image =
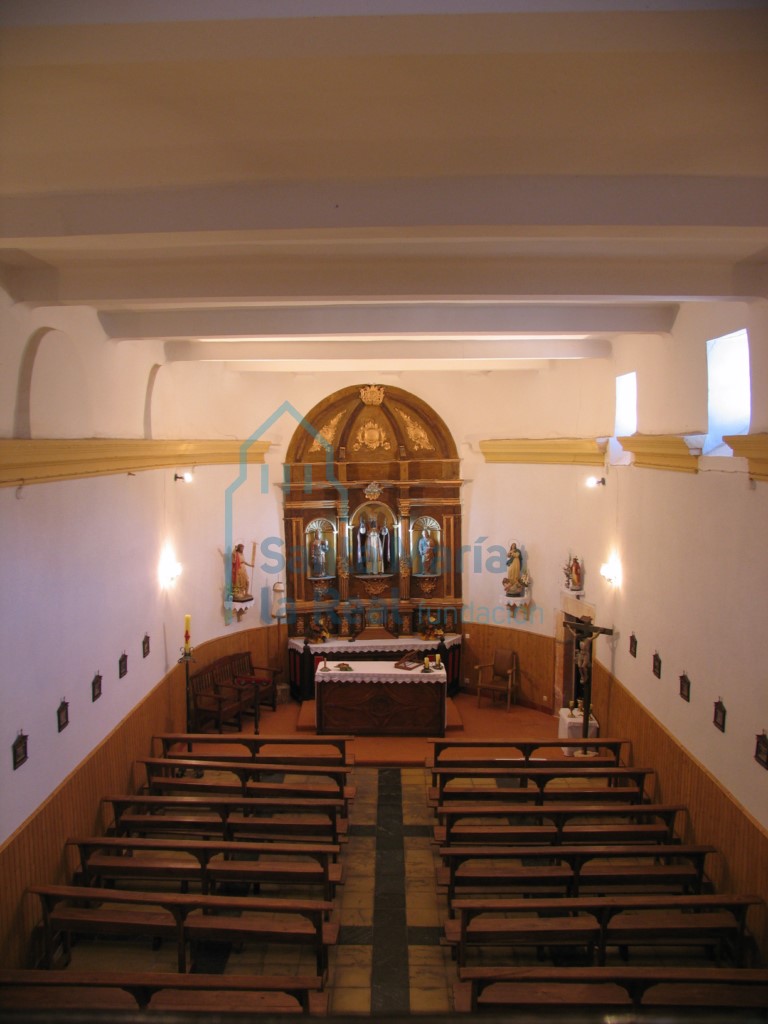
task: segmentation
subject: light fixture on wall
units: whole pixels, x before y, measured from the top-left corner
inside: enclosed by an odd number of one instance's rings
[[[599,486],[606,486],[606,481],[605,477],[599,477],[591,476],[586,479],[585,484],[588,488],[595,488]]]
[[[618,555],[614,550],[606,562],[601,565],[600,570],[600,574],[611,586],[616,587],[620,586],[622,581],[622,566]]]
[[[193,473],[190,471],[186,471],[182,474],[176,473],[174,475],[174,482],[181,481],[187,483],[191,483],[193,480]]]

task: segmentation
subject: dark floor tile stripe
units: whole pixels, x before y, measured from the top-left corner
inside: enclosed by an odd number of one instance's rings
[[[371,995],[371,1013],[405,1014],[409,1012],[408,934],[405,904],[406,885],[404,860],[402,804],[402,784],[400,768],[379,768],[378,773],[378,794],[377,811]]]
[[[410,926],[408,929],[408,942],[409,946],[435,946],[440,945],[444,932],[443,928],[438,926]]]
[[[350,824],[348,830],[348,836],[365,837],[375,837],[376,833],[376,825]]]
[[[433,826],[427,825],[404,825],[403,830],[403,836],[410,838],[422,838],[426,837],[431,838],[433,835]]]

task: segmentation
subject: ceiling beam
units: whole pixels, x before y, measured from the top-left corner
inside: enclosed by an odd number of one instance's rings
[[[332,338],[423,337],[472,337],[505,340],[521,335],[578,338],[588,334],[637,333],[670,333],[679,308],[671,303],[654,306],[613,303],[602,305],[559,303],[547,304],[462,301],[434,302],[337,302],[290,305],[269,304],[255,308],[235,308],[102,312],[98,315],[103,329],[112,340],[147,339],[251,340],[277,341]]]
[[[420,338],[403,339],[395,336],[382,335],[376,338],[354,339],[327,338],[301,341],[195,343],[187,341],[168,342],[165,346],[166,362],[229,361],[263,363],[293,361],[300,363],[312,360],[339,360],[356,365],[358,361],[387,359],[414,369],[416,360],[442,364],[450,361],[471,359],[479,363],[486,361],[608,358],[611,354],[610,342],[603,340],[522,340],[492,341],[481,338],[437,338],[426,334]]]
[[[409,178],[377,180],[237,183],[209,186],[7,196],[0,197],[0,238],[5,246],[28,249],[35,240],[50,243],[52,226],[58,240],[200,232],[329,229],[368,229],[491,225],[564,226],[694,226],[755,227],[768,225],[768,179],[756,177],[632,175],[520,175],[465,176],[424,180]]]

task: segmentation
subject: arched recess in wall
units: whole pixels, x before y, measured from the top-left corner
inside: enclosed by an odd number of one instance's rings
[[[154,364],[149,372],[145,394],[143,421],[143,435],[144,439],[149,440],[153,438],[152,425],[152,406],[154,389],[157,376],[160,369],[160,364]]]
[[[44,438],[81,438],[94,436],[92,406],[86,373],[77,348],[65,333],[55,328],[43,327],[34,332],[26,344],[20,366],[14,415],[14,436],[19,439]]]
[[[284,492],[285,535],[288,552],[287,596],[291,612],[289,624],[296,636],[310,632],[318,625],[344,636],[376,627],[403,635],[422,630],[427,617],[435,615],[450,632],[458,621],[461,607],[461,577],[454,554],[461,550],[461,483],[457,447],[443,419],[414,393],[382,385],[356,385],[337,391],[315,405],[294,433],[287,450]],[[425,558],[419,547],[425,521],[430,521],[431,556]],[[327,552],[318,558],[319,543],[327,544]],[[327,521],[325,532],[316,528]]]
[[[41,341],[53,328],[44,327],[35,331],[28,340],[23,353],[20,366],[16,391],[13,430],[13,436],[17,439],[27,440],[31,438],[31,397],[32,379],[35,361]]]

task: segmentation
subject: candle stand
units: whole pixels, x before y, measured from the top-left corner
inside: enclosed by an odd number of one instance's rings
[[[186,644],[181,650],[181,656],[178,661],[178,665],[184,663],[185,679],[186,721],[186,732],[190,734],[192,727],[192,705],[189,682],[190,674],[190,664],[194,662],[193,653],[193,648]],[[177,777],[183,777],[185,773],[185,769],[179,767],[176,771]],[[202,770],[196,769],[193,773],[194,777],[202,777]]]

